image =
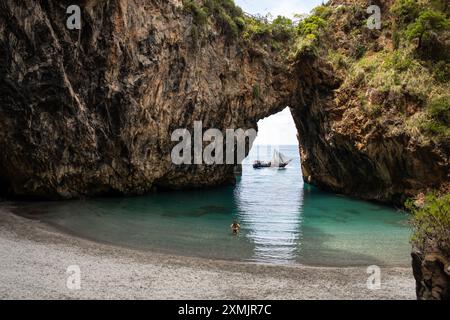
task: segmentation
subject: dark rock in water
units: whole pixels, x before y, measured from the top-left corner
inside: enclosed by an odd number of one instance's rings
[[[241,176],[243,172],[242,169],[242,165],[236,165],[234,168],[234,174],[238,176]]]
[[[257,121],[290,106],[298,129],[303,171],[306,181],[327,190],[363,198],[401,204],[407,196],[448,183],[449,162],[447,149],[431,144],[423,144],[404,134],[387,130],[391,124],[374,121],[354,108],[359,93],[336,90],[344,81],[336,75],[332,66],[319,57],[303,56],[294,61],[289,61],[261,39],[249,42],[239,38],[231,40],[220,33],[218,25],[211,25],[200,44],[193,38],[193,15],[184,10],[181,1],[132,0],[128,1],[25,1],[2,1],[0,10],[0,194],[40,198],[75,198],[105,194],[140,194],[163,189],[176,189],[230,184],[235,181],[234,165],[198,165],[174,166],[169,155],[175,143],[171,141],[171,133],[178,128],[192,129],[195,121],[202,121],[205,128],[232,129],[256,128]],[[68,30],[66,26],[66,7],[74,2],[82,8],[82,30]]]
[[[416,291],[418,299],[423,300],[450,300],[450,259],[438,253],[432,254],[425,254],[417,250],[413,250],[412,257],[412,263],[414,275],[416,282]]]

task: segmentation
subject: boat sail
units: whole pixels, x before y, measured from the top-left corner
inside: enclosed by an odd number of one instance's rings
[[[282,168],[286,167],[292,160],[293,159],[289,159],[284,155],[278,151],[276,150],[274,150],[274,154],[271,163],[271,167],[275,167]]]

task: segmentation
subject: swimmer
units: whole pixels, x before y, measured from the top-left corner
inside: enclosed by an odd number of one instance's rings
[[[233,221],[233,222],[230,226],[230,227],[232,231],[233,235],[237,235],[239,232],[241,227],[240,226],[238,222],[237,221]]]

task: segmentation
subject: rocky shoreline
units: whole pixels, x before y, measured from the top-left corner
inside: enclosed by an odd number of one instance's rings
[[[414,276],[416,280],[416,289],[417,297],[422,300],[450,300],[450,261],[445,254],[441,253],[438,251],[434,251],[434,253],[425,253],[414,247],[412,254],[412,264]]]

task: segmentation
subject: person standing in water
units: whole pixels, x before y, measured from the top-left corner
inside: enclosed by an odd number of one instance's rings
[[[241,227],[240,226],[240,225],[235,219],[232,224],[231,223],[230,227],[232,231],[233,235],[238,235],[239,232]]]

